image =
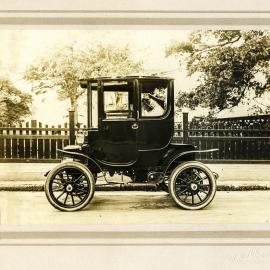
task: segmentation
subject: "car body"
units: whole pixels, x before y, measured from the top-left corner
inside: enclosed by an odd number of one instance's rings
[[[78,144],[68,146],[60,150],[63,154],[63,161],[72,160],[68,163],[64,161],[54,170],[48,174],[45,189],[47,197],[50,203],[59,210],[68,211],[79,210],[87,205],[93,196],[89,189],[97,184],[98,175],[102,175],[107,183],[112,183],[106,179],[106,174],[112,176],[116,173],[130,178],[132,183],[153,183],[171,194],[176,203],[181,207],[187,209],[200,209],[209,204],[215,195],[216,187],[216,176],[202,163],[195,161],[195,153],[203,151],[197,150],[191,144],[173,143],[174,127],[174,82],[172,78],[152,76],[127,76],[113,78],[105,77],[80,80],[80,84],[87,92],[88,124],[85,130],[78,132],[77,139]],[[73,183],[79,174],[83,180],[79,187]],[[79,194],[87,194],[81,202],[75,190],[85,190]],[[177,190],[181,185],[186,188],[180,188],[181,195]],[[216,151],[217,149],[204,150],[207,151]],[[58,190],[55,195],[53,189]],[[206,186],[204,179],[208,181]]]

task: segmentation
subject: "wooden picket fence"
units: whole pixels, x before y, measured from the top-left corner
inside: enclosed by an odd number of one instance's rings
[[[65,145],[69,144],[69,128],[67,123],[62,126],[58,125],[57,127],[53,126],[43,125],[35,120],[16,127],[3,127],[0,123],[0,162],[18,162],[22,161],[35,162],[33,161],[42,162],[54,162],[60,158],[59,151],[58,153],[57,149],[62,149]]]
[[[206,150],[204,149],[219,148],[218,152],[198,154],[197,158],[209,162],[249,162],[270,163],[270,115],[260,116],[239,117],[209,120],[201,118],[195,118],[190,121],[188,119],[188,114],[184,113],[182,123],[175,123],[175,134],[173,140],[175,142],[193,144],[197,149]],[[61,154],[56,149],[62,149],[65,145],[74,144],[75,140],[74,114],[71,110],[69,117],[69,123],[64,125],[52,126],[45,125],[35,120],[16,127],[5,127],[0,125],[0,162],[56,162],[61,158]]]

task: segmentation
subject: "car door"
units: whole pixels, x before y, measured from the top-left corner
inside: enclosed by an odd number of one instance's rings
[[[102,143],[100,147],[101,156],[100,161],[104,163],[119,165],[124,164],[129,165],[136,161],[137,157],[137,129],[136,114],[134,108],[134,82],[128,82],[104,82],[102,88],[101,103],[100,101],[102,112],[100,120],[100,134]]]
[[[140,81],[139,86],[139,98],[138,102],[139,112],[138,126],[137,143],[137,147],[138,151],[144,151],[159,150],[167,146],[170,142],[172,138],[174,125],[173,119],[174,115],[173,96],[173,80],[163,80],[155,79],[149,80],[145,79]]]

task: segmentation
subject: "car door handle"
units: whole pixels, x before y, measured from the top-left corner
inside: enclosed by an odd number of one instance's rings
[[[136,129],[140,128],[139,127],[138,123],[133,123],[132,125],[132,129],[136,130]]]

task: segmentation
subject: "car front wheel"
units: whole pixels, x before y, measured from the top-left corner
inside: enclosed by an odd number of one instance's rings
[[[57,209],[63,211],[76,211],[81,209],[85,207],[91,200],[94,194],[95,188],[95,182],[94,178],[92,174],[88,168],[82,164],[77,162],[69,162],[65,163],[62,163],[55,167],[47,176],[45,186],[45,190],[46,196],[51,205]]]

